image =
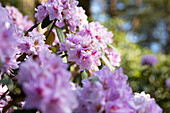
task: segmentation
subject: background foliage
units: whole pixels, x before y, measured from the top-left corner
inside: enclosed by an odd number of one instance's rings
[[[155,55],[159,59],[158,63],[155,67],[143,66],[140,65],[141,61],[141,57],[146,54],[153,54],[150,49],[146,48],[143,48],[139,45],[131,42],[125,39],[126,33],[126,32],[121,31],[121,27],[124,23],[122,19],[120,18],[114,18],[104,23],[105,26],[114,33],[114,43],[113,45],[118,48],[121,53],[121,59],[122,59],[121,63],[121,67],[123,67],[124,71],[129,77],[129,81],[130,85],[133,89],[134,92],[140,92],[144,90],[147,93],[151,94],[151,96],[155,98],[155,99],[158,103],[163,109],[165,113],[169,113],[170,109],[170,93],[168,89],[169,88],[166,88],[165,82],[167,78],[170,78],[170,55],[161,54],[161,53]]]

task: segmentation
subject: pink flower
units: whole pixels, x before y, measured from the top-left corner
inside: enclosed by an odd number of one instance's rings
[[[44,20],[46,16],[48,16],[47,8],[45,7],[47,7],[46,3],[42,2],[41,5],[39,5],[37,9],[34,10],[38,12],[35,14],[35,19],[36,17],[38,21],[36,22],[39,23],[43,21],[43,18]]]
[[[48,51],[43,51],[38,54],[37,58],[34,58],[30,57],[23,63],[22,63],[20,67],[18,79],[21,84],[24,91],[26,95],[26,102],[24,106],[24,107],[29,109],[32,108],[36,108],[43,112],[44,113],[71,113],[73,109],[77,108],[77,102],[75,97],[73,94],[71,89],[72,87],[69,81],[71,74],[67,69],[67,65],[62,62],[62,59],[52,54]]]
[[[77,65],[79,65],[81,71],[85,69],[92,70],[94,69],[96,65],[101,65],[100,59],[102,55],[102,52],[100,50],[100,45],[96,39],[91,39],[93,38],[89,35],[78,35],[78,33],[74,35],[72,34],[68,34],[65,42],[61,43],[60,46],[60,50],[63,51],[67,51],[68,56],[69,54],[68,60],[72,62],[76,62]]]
[[[77,17],[79,20],[81,24],[82,25],[78,27],[83,27],[83,26],[88,24],[87,17],[86,13],[85,15],[85,10],[81,7],[76,7]]]
[[[45,36],[40,34],[37,32],[38,33],[29,32],[29,36],[23,36],[18,39],[20,43],[19,45],[18,43],[18,49],[19,49],[21,53],[27,53],[29,55],[36,55],[40,52],[44,50],[48,50],[48,45],[46,45],[44,39],[45,41]]]
[[[162,113],[162,109],[158,106],[153,98],[152,97],[151,99],[149,94],[145,94],[145,92],[141,92],[139,95],[139,93],[135,93],[134,95],[129,102],[129,103],[134,110],[139,113],[145,113],[143,112],[148,113]]]
[[[65,25],[69,26],[69,31],[72,32],[76,32],[78,26],[79,27],[85,26],[83,25],[87,23],[87,16],[85,15],[85,11],[81,8],[77,7],[78,3],[78,1],[74,0],[49,0],[48,3],[41,2],[43,3],[39,6],[38,5],[38,9],[36,9],[37,13],[36,12],[35,16],[38,20],[38,23],[42,22],[44,18],[48,16],[49,15],[50,20],[55,20],[56,18],[56,25],[59,27],[63,27]]]
[[[7,6],[5,7],[8,12],[10,19],[12,19],[15,25],[16,24],[18,28],[18,29],[24,32],[25,32],[30,28],[33,26],[33,22],[31,20],[27,20],[28,17],[27,16],[23,16],[21,13],[20,11],[19,13],[19,10],[13,6],[9,7],[11,6]]]
[[[104,26],[97,22],[92,22],[90,23],[80,30],[79,34],[84,35],[89,35],[93,38],[97,39],[102,46],[102,49],[104,49],[108,46],[106,45],[113,42],[112,38],[113,36],[112,32],[108,32],[107,30],[108,29],[104,27]]]
[[[1,73],[0,74],[4,74],[2,73],[6,72],[10,74],[10,69],[14,69],[18,68],[18,63],[16,61],[15,56],[17,52],[17,48],[16,48],[18,43],[17,39],[18,33],[17,35],[17,30],[15,26],[12,21],[12,20],[9,19],[9,17],[8,13],[5,9],[0,6],[0,17],[4,17],[0,19],[0,38],[1,42],[0,47],[0,61],[2,64],[2,66],[0,66]]]
[[[108,59],[112,65],[112,66],[116,66],[119,67],[120,65],[121,58],[121,54],[115,49],[106,48],[104,51],[105,51],[105,54]]]
[[[119,69],[114,72],[111,72],[108,67],[104,67],[99,71],[95,71],[93,75],[89,78],[91,79],[83,79],[82,84],[83,82],[83,87],[81,88],[77,88],[77,90],[75,92],[77,96],[79,103],[79,107],[73,112],[77,113],[81,113],[83,112],[90,113],[100,113],[104,112],[109,113],[135,113],[135,110],[131,108],[131,107],[128,102],[130,98],[132,95],[132,90],[128,83],[127,82],[128,77],[125,75],[123,73],[122,69]]]

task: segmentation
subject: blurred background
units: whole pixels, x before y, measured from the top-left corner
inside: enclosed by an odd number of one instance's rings
[[[123,67],[124,71],[129,77],[129,81],[130,85],[133,89],[134,92],[139,92],[144,91],[154,97],[157,102],[163,109],[165,113],[170,113],[170,82],[168,86],[167,82],[170,77],[170,16],[170,0],[79,0],[79,5],[85,9],[88,16],[89,21],[98,21],[102,23],[108,30],[113,32],[114,36],[113,38],[114,42],[113,45],[120,51],[122,60],[121,63],[121,67]],[[43,1],[48,1],[46,0],[0,0],[3,6],[8,5],[17,7],[24,15],[28,15],[31,20],[35,21],[34,17],[35,11],[34,9]],[[147,54],[151,54],[155,55],[158,59],[158,64],[154,66],[141,65],[141,57]]]

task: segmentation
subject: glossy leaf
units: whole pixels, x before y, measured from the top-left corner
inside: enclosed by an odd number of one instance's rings
[[[41,28],[44,29],[45,28],[53,22],[52,20],[49,20],[49,16],[48,16],[42,21]]]
[[[56,27],[57,36],[58,36],[60,42],[65,42],[65,37],[63,32],[60,28]]]
[[[36,113],[37,110],[33,109],[34,110],[16,110],[12,113]]]
[[[38,26],[40,24],[36,24],[30,28],[25,34],[25,36],[27,36],[29,32],[30,32]]]
[[[45,44],[52,45],[52,43],[53,43],[55,39],[55,34],[51,31],[52,32],[48,31],[47,31],[43,34],[46,36]],[[50,33],[49,34],[49,32],[50,32]]]
[[[21,62],[25,60],[23,59],[25,59],[27,54],[25,53],[23,53],[19,58],[18,56],[17,61],[21,61]]]

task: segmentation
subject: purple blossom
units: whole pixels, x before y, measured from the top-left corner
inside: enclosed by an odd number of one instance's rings
[[[5,9],[0,6],[0,17],[4,17],[0,19],[0,38],[1,42],[0,47],[0,61],[2,64],[2,66],[0,66],[1,74],[3,74],[5,72],[10,73],[10,69],[14,69],[18,68],[18,63],[16,61],[15,56],[17,52],[17,48],[16,48],[18,43],[17,38],[18,34],[17,36],[17,30],[15,26],[12,21],[12,20],[9,19],[9,17],[8,13]]]
[[[122,98],[126,100],[126,99],[130,98],[130,97],[132,94],[132,90],[128,83],[127,84],[128,76],[123,74],[123,72],[122,68],[115,70],[115,72],[110,71],[110,69],[106,66],[105,66],[99,71],[93,72],[95,73],[91,76],[97,76],[100,80],[104,86],[105,87],[109,89],[110,91],[114,91],[114,95],[116,96],[113,96],[111,92],[110,94],[111,94],[110,96],[108,92],[108,95],[107,95],[110,101],[110,98],[111,100],[115,100],[117,98]],[[111,98],[113,97],[114,97],[116,98]]]
[[[60,50],[63,51],[67,51],[68,56],[68,60],[72,62],[76,62],[77,65],[79,65],[81,71],[85,69],[92,70],[95,68],[95,65],[99,65],[101,64],[100,59],[101,55],[102,57],[102,52],[100,50],[100,43],[95,39],[91,39],[93,38],[89,35],[78,35],[78,33],[76,34],[68,34],[65,42],[61,43],[60,46]]]
[[[83,113],[81,112],[90,113],[102,113],[103,110],[104,112],[105,103],[106,105],[105,98],[105,94],[102,84],[99,82],[93,82],[93,83],[86,79],[85,79],[81,82],[83,82],[83,88],[81,88],[77,89],[76,93],[78,101],[79,101],[79,107],[73,112],[78,113]]]
[[[48,51],[41,51],[37,57],[37,58],[30,57],[25,61],[27,62],[22,63],[20,67],[18,78],[19,81],[22,86],[22,88],[26,95],[26,102],[24,106],[24,107],[28,109],[32,108],[36,108],[43,112],[44,113],[71,113],[73,109],[77,108],[77,102],[75,97],[72,92],[71,87],[72,87],[69,81],[71,74],[67,69],[67,65],[63,63],[61,58],[57,57],[53,54],[52,54]]]
[[[134,110],[138,113],[162,113],[162,109],[160,108],[158,104],[157,105],[155,101],[152,97],[151,99],[149,94],[145,94],[145,92],[141,92],[139,95],[139,93],[135,93],[134,95],[129,102],[129,103]]]
[[[13,6],[9,7],[11,6],[7,6],[5,7],[9,15],[10,19],[12,19],[15,25],[16,24],[18,28],[19,29],[24,32],[25,32],[30,28],[33,26],[33,22],[31,20],[27,20],[28,17],[27,16],[23,16],[21,13],[20,11],[19,13],[19,10]]]
[[[134,113],[134,111],[129,104],[128,101],[132,95],[132,90],[127,82],[128,77],[125,75],[123,73],[122,69],[119,69],[114,72],[111,72],[108,67],[104,66],[100,71],[95,71],[91,78],[89,79],[85,79],[82,81],[83,85],[83,87],[77,89],[76,93],[79,103],[79,107],[73,112],[78,113],[83,113],[81,112],[91,113],[104,113],[102,112],[111,113],[124,113],[122,112],[130,113]],[[94,80],[95,78],[96,77],[100,80]]]
[[[108,59],[112,65],[112,66],[116,66],[119,67],[120,65],[121,58],[121,54],[115,49],[106,48],[104,51],[105,51],[105,54]]]
[[[80,30],[79,34],[84,35],[89,35],[93,38],[97,39],[102,46],[102,49],[104,49],[108,46],[106,45],[113,42],[112,38],[113,36],[112,32],[108,32],[107,29],[108,28],[106,28],[98,22],[92,22],[90,23]]]
[[[169,77],[166,81],[166,86],[170,91],[170,79]]]
[[[44,50],[48,50],[48,45],[45,44],[44,39],[45,41],[45,36],[40,34],[37,32],[35,33],[31,32],[27,35],[29,36],[23,36],[18,39],[20,43],[18,45],[18,49],[19,49],[21,53],[27,53],[29,55],[36,55],[40,52]]]
[[[87,16],[85,15],[85,11],[81,8],[77,7],[78,3],[78,1],[74,0],[49,0],[48,3],[41,2],[43,3],[36,9],[37,13],[36,12],[35,16],[38,20],[38,23],[42,22],[44,18],[48,16],[49,15],[50,20],[57,20],[56,25],[59,27],[63,27],[65,25],[69,26],[69,31],[71,32],[75,32],[77,29],[77,27],[82,27],[83,25],[88,23],[87,20]]]
[[[141,64],[141,65],[145,65],[154,66],[158,63],[158,61],[157,57],[151,54],[147,54],[149,55],[145,55],[142,57]]]
[[[78,26],[80,29],[86,25],[88,25],[87,16],[85,13],[85,10],[81,7],[76,7],[76,10],[77,14],[76,15],[79,20],[81,24],[82,25]]]
[[[48,13],[46,9],[48,8],[46,8],[47,6],[45,2],[42,2],[41,5],[40,5],[37,7],[39,8],[34,10],[38,12],[35,14],[35,19],[36,17],[38,21],[36,22],[38,23],[42,22],[45,17],[48,16]]]

